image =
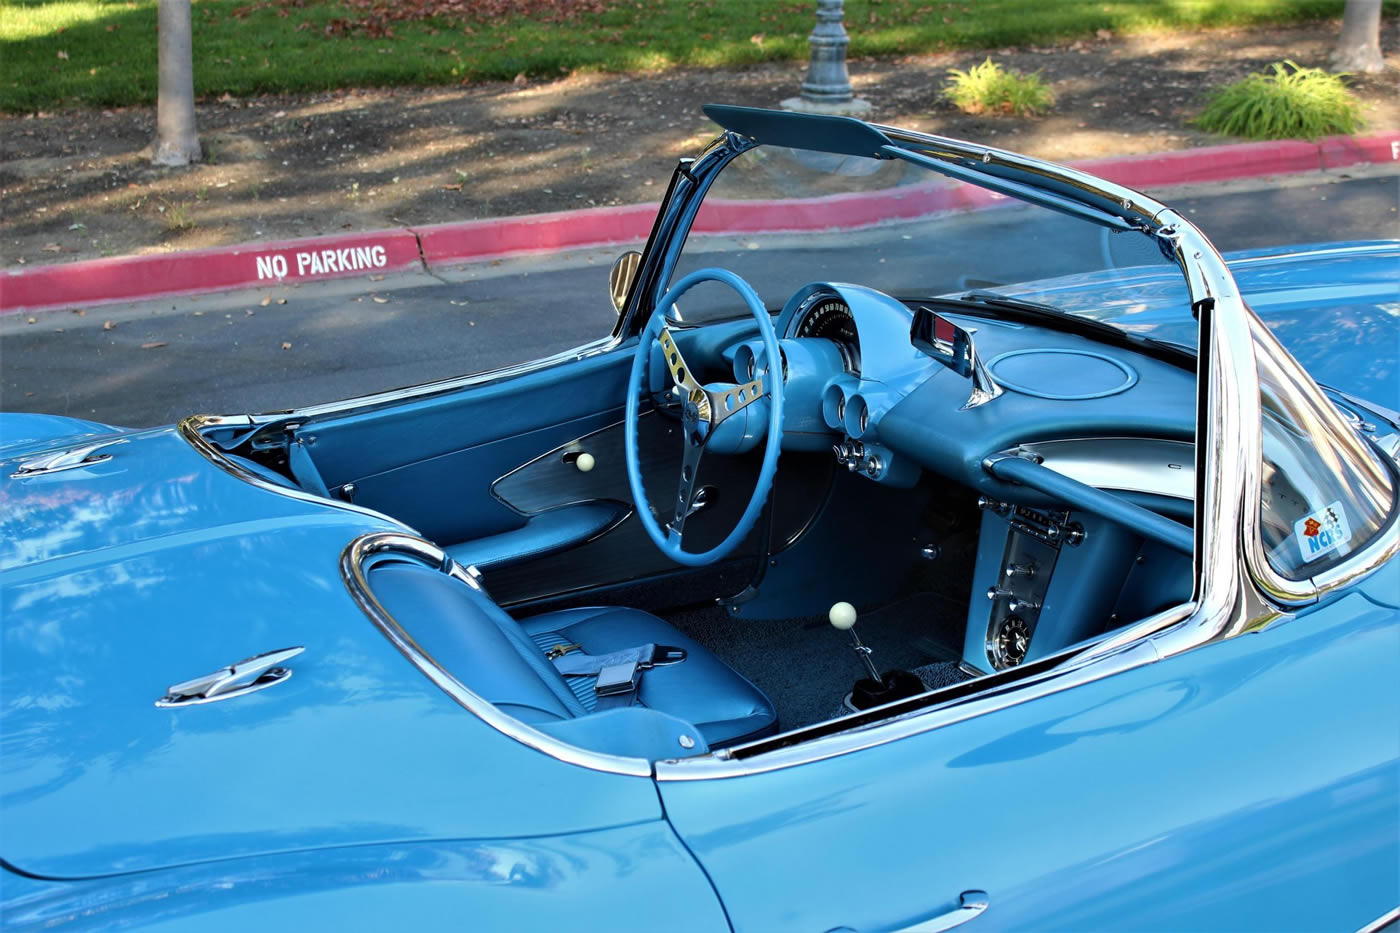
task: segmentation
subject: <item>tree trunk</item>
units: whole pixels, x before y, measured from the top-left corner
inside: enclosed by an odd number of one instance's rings
[[[157,132],[152,148],[152,160],[155,164],[177,166],[201,160],[202,152],[195,125],[192,53],[191,0],[158,0],[158,83]]]
[[[1346,0],[1340,36],[1329,61],[1332,71],[1359,73],[1378,73],[1385,68],[1379,41],[1380,30],[1381,0]]]

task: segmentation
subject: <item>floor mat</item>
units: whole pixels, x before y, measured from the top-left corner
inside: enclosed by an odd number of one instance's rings
[[[671,614],[667,619],[749,679],[771,699],[778,711],[780,728],[786,730],[827,720],[857,679],[866,675],[848,634],[833,628],[824,615],[773,621],[738,620],[717,606]],[[860,616],[856,628],[863,642],[872,649],[872,660],[881,672],[897,668],[911,670],[932,661],[953,660],[954,650],[940,651],[941,646],[961,645],[966,606],[931,593],[920,593]]]

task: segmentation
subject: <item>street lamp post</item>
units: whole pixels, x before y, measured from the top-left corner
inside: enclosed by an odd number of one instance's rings
[[[870,102],[854,97],[845,60],[849,39],[843,25],[843,0],[817,0],[817,23],[809,38],[811,53],[806,78],[802,84],[800,96],[783,100],[781,106],[786,110],[834,114],[864,114],[870,110]]]

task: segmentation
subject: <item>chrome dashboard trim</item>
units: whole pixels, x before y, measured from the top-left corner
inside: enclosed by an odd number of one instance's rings
[[[396,649],[456,703],[496,730],[528,747],[564,762],[599,771],[629,776],[648,777],[652,775],[651,763],[644,759],[602,754],[570,745],[543,733],[504,713],[465,686],[431,657],[375,598],[368,583],[366,572],[376,559],[388,556],[408,557],[447,574],[467,586],[484,593],[483,588],[473,575],[435,545],[419,537],[395,532],[374,532],[356,538],[343,550],[340,561],[340,571],[343,582],[355,602]]]
[[[1192,442],[1122,437],[1077,438],[1020,444],[1018,450],[1031,453],[1044,465],[1072,479],[1097,488],[1153,494],[1186,500],[1194,499],[1195,492],[1195,451]]]

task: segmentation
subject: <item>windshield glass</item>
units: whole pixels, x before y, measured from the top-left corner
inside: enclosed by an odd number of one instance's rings
[[[724,266],[752,283],[768,308],[776,310],[802,285],[814,281],[856,282],[902,298],[923,298],[977,290],[998,292],[1048,304],[1132,330],[1136,315],[1179,317],[1191,322],[1185,279],[1148,236],[1135,231],[1120,232],[964,183],[903,160],[878,159],[760,145],[733,158],[707,192],[670,281],[704,266]],[[680,314],[689,323],[741,314],[727,290],[701,286],[684,297]]]

